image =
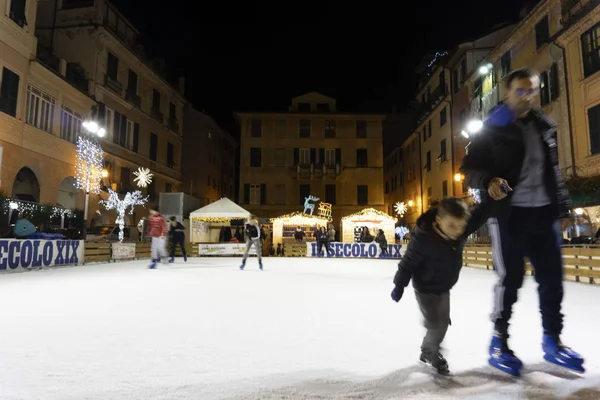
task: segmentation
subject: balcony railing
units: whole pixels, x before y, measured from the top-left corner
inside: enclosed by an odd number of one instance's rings
[[[106,74],[105,77],[105,86],[110,89],[116,93],[120,96],[122,96],[123,86],[118,80],[112,78]]]
[[[66,80],[72,85],[81,91],[85,93],[89,93],[89,80],[85,76],[85,72],[79,63],[68,63],[66,73]]]
[[[37,59],[44,65],[49,69],[53,71],[58,74],[59,72],[59,66],[60,62],[59,58],[52,53],[51,49],[43,45],[38,41],[37,48]]]
[[[487,116],[490,110],[494,108],[498,103],[498,86],[494,86],[494,88],[487,93],[481,97],[481,113],[483,117]]]
[[[320,179],[326,177],[330,178],[334,178],[338,177],[341,173],[342,169],[340,164],[338,163],[334,165],[327,164],[313,163],[306,164],[299,164],[292,168],[294,172],[293,174],[295,178],[300,179]]]
[[[136,91],[131,90],[127,90],[126,95],[126,100],[130,102],[136,106],[137,108],[141,107],[141,97],[134,92]]]
[[[573,0],[566,3],[562,10],[561,24],[564,30],[565,29],[574,24],[587,14],[594,8],[600,4],[600,0]]]

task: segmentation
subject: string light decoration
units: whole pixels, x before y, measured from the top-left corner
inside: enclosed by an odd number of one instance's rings
[[[343,221],[350,219],[352,219],[358,217],[379,217],[388,219],[392,220],[397,223],[398,219],[383,212],[375,209],[373,208],[365,208],[359,212],[343,217],[342,220]]]
[[[58,207],[52,207],[52,211],[51,215],[53,218],[60,217],[73,217],[74,214],[72,210],[64,208]]]
[[[409,229],[407,227],[401,226],[399,226],[395,228],[395,232],[396,236],[400,238],[401,240],[409,233]]]
[[[406,213],[408,209],[407,205],[403,202],[396,202],[394,207],[397,214],[401,217]]]
[[[4,215],[10,212],[17,212],[24,217],[30,217],[37,213],[49,213],[51,218],[67,217],[74,218],[75,214],[73,210],[61,207],[48,205],[42,205],[35,203],[9,198],[2,199]]]
[[[474,203],[479,204],[477,203],[481,203],[480,191],[476,189],[470,188],[469,187],[468,192],[469,197],[471,197]]]
[[[84,137],[80,135],[77,142],[77,166],[75,187],[88,193],[92,193],[96,194],[100,193],[103,165],[103,152],[101,147],[95,140]]]
[[[288,225],[309,225],[322,224],[324,225],[332,221],[325,217],[311,215],[300,212],[294,212],[292,213],[283,215],[275,218],[271,218],[270,221],[271,223],[280,222],[284,222]]]
[[[139,167],[138,170],[133,173],[136,177],[134,180],[136,183],[138,187],[146,188],[152,181],[153,175],[150,170],[151,169]]]
[[[116,222],[119,226],[119,241],[122,242],[124,237],[125,214],[128,208],[130,208],[129,213],[133,214],[134,207],[137,205],[144,205],[148,200],[148,196],[144,197],[140,191],[128,192],[122,200],[119,198],[118,194],[110,189],[108,189],[109,193],[109,200],[101,200],[100,203],[108,210],[117,210],[117,217]]]

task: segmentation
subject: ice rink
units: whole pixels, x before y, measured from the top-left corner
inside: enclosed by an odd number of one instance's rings
[[[528,368],[520,380],[506,376],[487,365],[487,348],[490,338],[491,289],[495,276],[492,271],[465,268],[452,294],[452,324],[445,343],[445,355],[455,376],[451,380],[436,379],[417,363],[422,335],[421,318],[411,289],[397,305],[389,297],[397,261],[380,260],[289,258],[264,258],[265,272],[258,271],[256,259],[249,259],[246,272],[238,269],[240,258],[197,258],[148,270],[146,261],[104,264],[2,275],[0,279],[0,336],[0,400],[58,400],[285,399],[577,399],[600,399],[600,286],[566,282],[564,342],[583,354],[588,372],[581,378],[544,363],[540,343],[542,336],[535,281],[527,277],[513,320],[511,346]]]

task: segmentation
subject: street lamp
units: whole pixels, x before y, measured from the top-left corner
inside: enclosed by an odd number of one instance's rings
[[[106,136],[106,130],[98,125],[96,121],[85,121],[82,125],[82,131],[84,134],[79,134],[77,145],[77,166],[76,187],[81,190],[85,191],[84,221],[83,228],[83,238],[85,241],[87,234],[87,224],[90,192],[96,194],[100,193],[100,185],[103,174],[103,152],[101,147],[96,138],[100,138]]]
[[[483,121],[475,119],[470,121],[466,124],[465,131],[464,129],[461,133],[465,138],[469,138],[471,134],[475,134],[479,132],[483,127],[484,126]]]
[[[490,63],[488,63],[479,67],[479,73],[482,75],[486,75],[493,69],[493,65]]]

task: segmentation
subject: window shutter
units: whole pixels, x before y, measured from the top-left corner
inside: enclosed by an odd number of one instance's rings
[[[299,164],[299,148],[294,148],[294,164],[295,166]]]
[[[320,148],[319,151],[319,158],[318,162],[321,164],[324,164],[325,162],[325,150],[324,148]]]
[[[98,102],[98,122],[102,125],[106,124],[105,123],[106,115],[106,108],[104,103],[100,102]],[[105,125],[104,128],[106,128]]]
[[[133,139],[132,150],[132,151],[137,152],[138,152],[139,142],[140,125],[138,123],[134,123]]]
[[[335,158],[336,164],[342,164],[342,150],[341,148],[337,148],[335,152]]]
[[[310,161],[311,163],[315,163],[316,161],[316,150],[315,148],[311,148],[310,151]]]
[[[243,192],[244,200],[243,204],[249,204],[250,190],[250,185],[248,184],[244,184],[244,194]]]
[[[267,185],[265,184],[261,184],[261,196],[260,203],[262,204],[266,204],[266,191]]]
[[[550,99],[553,100],[557,99],[559,95],[559,81],[557,65],[556,63],[553,63],[551,67],[550,74],[550,80],[551,84],[550,88],[551,92],[550,95]]]

